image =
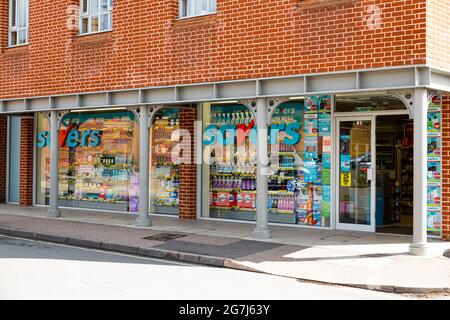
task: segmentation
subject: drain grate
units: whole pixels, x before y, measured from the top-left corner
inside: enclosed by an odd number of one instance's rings
[[[178,239],[181,238],[188,236],[184,234],[174,233],[160,233],[162,234],[158,234],[151,236],[143,238],[143,239],[147,240],[156,241],[165,242]]]

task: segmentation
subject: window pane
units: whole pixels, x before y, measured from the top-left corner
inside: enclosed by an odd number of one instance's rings
[[[26,27],[26,19],[27,21],[26,12],[27,11],[26,4],[27,0],[18,0],[18,26],[21,27]]]
[[[17,45],[17,32],[11,32],[10,41],[10,45],[13,46],[13,45]]]
[[[90,32],[97,32],[99,29],[98,16],[94,16],[96,17],[91,17],[91,28]]]
[[[88,11],[88,0],[81,0],[81,13],[87,13]]]
[[[100,0],[100,6],[101,12],[104,12],[108,10],[108,4],[109,0]]]
[[[216,0],[210,0],[210,12],[216,12]]]
[[[137,164],[139,141],[139,130],[135,130],[137,123],[134,114],[127,112],[113,112],[71,113],[62,118],[61,129],[73,128],[71,130],[78,131],[80,135],[87,134],[87,138],[84,143],[81,139],[70,142],[66,141],[59,150],[60,171],[59,180],[59,200],[61,205],[112,210],[137,212],[139,203],[138,192],[139,177]],[[49,169],[50,165],[49,128],[48,122],[41,114],[38,119],[37,133],[38,137],[36,172],[37,176],[36,191],[36,199],[38,204],[49,204]]]
[[[87,18],[82,18],[81,29],[81,33],[87,33],[88,31],[88,18],[86,17]]]
[[[18,39],[17,44],[25,44],[26,42],[26,38],[27,32],[26,30],[22,30],[18,32]]]
[[[208,11],[208,1],[210,0],[201,0],[201,6],[200,13],[202,14],[206,14]]]
[[[109,14],[102,14],[100,17],[100,29],[101,31],[108,30],[109,28]]]
[[[10,9],[11,23],[11,27],[16,27],[16,0],[12,0],[11,2],[10,0]]]
[[[90,0],[90,15],[97,14],[98,12],[99,4],[99,0]]]

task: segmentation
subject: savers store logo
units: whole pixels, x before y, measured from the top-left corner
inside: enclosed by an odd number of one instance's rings
[[[59,147],[61,148],[67,146],[70,148],[74,148],[79,146],[84,147],[96,147],[100,145],[103,132],[100,130],[85,130],[81,131],[75,128],[75,124],[71,124],[68,128],[64,130],[60,130],[59,135]],[[47,131],[42,131],[38,133],[37,140],[37,147],[41,148],[49,146],[50,142],[50,133]]]

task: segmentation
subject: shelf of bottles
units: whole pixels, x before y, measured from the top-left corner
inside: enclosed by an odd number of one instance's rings
[[[217,145],[222,151],[222,156],[211,155],[216,159],[210,166],[210,212],[214,215],[221,216],[228,212],[228,218],[233,212],[242,217],[244,212],[256,214],[256,142],[251,139],[246,139],[238,144],[237,137],[234,137],[234,141]],[[225,125],[249,125],[255,121],[252,115],[244,106],[212,106],[211,115],[211,122],[220,130]],[[229,136],[223,138],[227,140]]]
[[[155,213],[170,213],[177,214],[179,202],[179,178],[180,180],[179,166],[172,157],[172,150],[179,142],[180,138],[177,131],[180,127],[179,122],[179,110],[169,109],[162,111],[155,116],[155,120],[152,127],[152,158],[151,168],[152,172],[152,185],[151,189],[153,193],[152,197],[153,203],[157,208]]]
[[[61,148],[59,162],[59,197],[63,205],[85,206],[82,202],[94,202],[104,204],[105,209],[115,209],[136,212],[138,204],[138,178],[136,172],[136,159],[135,150],[136,138],[134,134],[134,121],[130,118],[130,114],[125,112],[102,114],[82,114],[79,119],[75,118],[67,121],[75,120],[78,124],[78,131],[101,130],[101,143],[95,147],[83,147],[79,146],[72,148],[65,146]],[[92,207],[101,208],[99,204]]]

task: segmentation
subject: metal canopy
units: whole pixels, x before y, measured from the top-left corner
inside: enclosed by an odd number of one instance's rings
[[[232,99],[252,99],[264,97],[287,97],[307,95],[354,93],[400,90],[404,91],[420,87],[445,92],[450,92],[450,71],[434,68],[424,65],[383,68],[290,76],[220,82],[180,85],[111,91],[92,92],[61,95],[0,100],[0,113],[13,113],[36,112],[55,110],[70,110],[94,108],[121,107],[145,105],[172,104],[224,101]]]

